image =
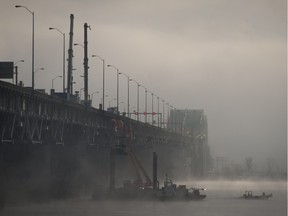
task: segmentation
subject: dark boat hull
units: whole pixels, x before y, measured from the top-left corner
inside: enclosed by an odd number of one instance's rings
[[[272,194],[268,194],[270,195],[258,195],[248,196],[244,195],[243,198],[249,200],[266,200],[270,198],[271,196],[272,198]]]

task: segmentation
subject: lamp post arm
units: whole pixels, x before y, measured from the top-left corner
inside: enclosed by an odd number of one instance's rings
[[[20,8],[21,7],[26,9],[32,16],[32,88],[34,91],[34,31],[35,33],[34,28],[34,11],[32,11],[28,8],[25,6],[19,5],[15,5],[16,8]]]
[[[117,114],[119,111],[119,69],[114,66],[115,65],[108,64],[107,67],[111,67],[115,69],[117,73],[117,84],[116,82],[117,88],[116,86],[117,92],[116,91],[117,98]]]

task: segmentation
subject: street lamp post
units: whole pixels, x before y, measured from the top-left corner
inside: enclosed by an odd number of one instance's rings
[[[144,112],[145,118],[145,123],[147,123],[147,88],[145,86],[141,85],[140,86],[144,88],[145,92],[145,108]]]
[[[92,93],[91,96],[92,104],[93,102],[93,96],[94,94],[98,94],[99,92],[100,91],[96,91]]]
[[[111,107],[111,102],[117,99],[115,98],[114,98],[110,100],[109,103],[109,107]]]
[[[139,89],[140,85],[137,81],[137,121],[139,121]]]
[[[14,78],[16,78],[15,83],[16,86],[18,83],[18,68],[17,63],[22,62],[24,62],[24,60],[20,60],[16,62],[15,62],[14,66],[15,64],[15,73],[16,77]],[[14,76],[13,75],[13,77],[14,77]]]
[[[145,123],[147,123],[147,91],[148,93],[146,86],[145,88]]]
[[[137,85],[137,121],[139,121],[139,90],[140,84],[136,81],[134,79],[130,79],[130,81],[134,81]]]
[[[162,98],[163,105],[163,109],[162,120],[162,125],[164,129],[165,127],[165,123],[164,125],[165,117],[165,107],[164,106],[165,102]]]
[[[120,108],[121,104],[124,104],[124,101],[120,101],[122,102],[119,102],[119,110],[122,110]],[[124,110],[125,110],[125,106],[124,105],[123,110]],[[123,111],[123,112],[124,112],[124,111]]]
[[[97,55],[92,55],[92,57],[96,57],[100,59],[101,61],[102,59],[103,65],[103,75],[102,75],[103,77],[102,82],[103,80],[102,87],[102,101],[103,99],[102,104],[103,111],[105,108],[105,104],[104,106],[105,102],[105,59],[104,59]]]
[[[175,111],[174,113],[174,107],[171,105],[170,104],[170,108],[171,116],[170,114],[171,118],[171,128],[174,133],[174,126],[175,122],[174,117],[175,119],[175,113],[174,115]]]
[[[168,123],[170,119],[169,120],[170,114],[170,105],[167,101],[167,121],[166,119],[167,123],[166,125],[167,127],[168,130]]]
[[[158,128],[159,126],[159,96],[157,96],[158,104],[157,110],[158,116],[157,114],[158,118]]]
[[[172,128],[172,132],[175,132],[175,122],[176,124],[175,113],[176,113],[175,110],[174,106],[171,105],[170,108],[171,108],[171,112],[172,126],[171,124]]]
[[[101,101],[103,101],[103,97],[101,97]],[[106,94],[105,97],[106,97],[110,96]],[[103,108],[103,110],[104,110],[104,109]]]
[[[35,70],[33,74],[35,75],[38,71],[43,70],[45,69],[43,68],[39,68]],[[35,87],[35,84],[34,85]]]
[[[60,76],[57,76],[52,79],[52,89],[54,89],[54,80],[58,78],[62,78],[61,74]]]
[[[119,69],[112,65],[107,65],[107,67],[111,67],[115,69],[117,73],[117,114],[119,110]]]
[[[152,123],[150,124],[154,125],[154,93],[150,91],[147,91],[151,93],[151,115],[152,113],[151,119]]]
[[[129,86],[130,79],[128,75],[124,73],[120,72],[119,74],[122,74],[127,77],[127,109],[128,117],[130,115],[129,112],[129,88],[130,84]]]
[[[80,91],[80,96],[79,94],[80,100],[81,103],[81,98],[82,92],[84,89],[85,88],[81,88]]]
[[[55,30],[59,32],[59,33],[63,35],[63,76],[62,74],[63,78],[63,94],[65,91],[65,33],[64,33],[57,28],[50,27],[49,30]]]
[[[21,7],[26,9],[27,11],[31,13],[32,17],[32,88],[34,91],[34,11],[29,10],[26,6],[17,5],[14,7],[18,8],[22,8]]]
[[[128,113],[131,114],[131,110],[134,109],[135,112],[136,107],[134,106],[130,106],[129,111],[128,109]],[[133,112],[134,114],[136,113],[134,112]],[[130,115],[130,116],[131,116],[132,115]]]

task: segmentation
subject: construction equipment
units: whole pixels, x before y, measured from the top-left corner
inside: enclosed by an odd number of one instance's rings
[[[133,142],[133,136],[132,127],[130,123],[125,124],[121,119],[113,119],[112,124],[114,133],[115,143],[111,148],[110,157],[110,190],[115,190],[115,158],[116,154],[127,155],[129,156],[134,168],[137,177],[132,184],[129,180],[124,182],[124,187],[132,187],[138,189],[150,188],[154,185],[151,180],[143,166],[133,150],[132,144]],[[157,177],[152,179],[157,181]]]

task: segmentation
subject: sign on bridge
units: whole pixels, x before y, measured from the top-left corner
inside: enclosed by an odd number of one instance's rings
[[[14,64],[13,62],[0,62],[0,79],[11,79],[13,78],[13,74]]]

